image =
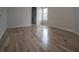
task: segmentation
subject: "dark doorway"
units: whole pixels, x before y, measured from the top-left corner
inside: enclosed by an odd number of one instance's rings
[[[36,24],[36,7],[32,7],[32,24]]]

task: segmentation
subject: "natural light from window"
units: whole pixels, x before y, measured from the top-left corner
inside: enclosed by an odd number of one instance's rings
[[[43,8],[43,20],[47,20],[48,13],[48,9],[47,8]]]

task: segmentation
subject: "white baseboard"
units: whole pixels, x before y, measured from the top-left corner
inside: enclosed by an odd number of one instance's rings
[[[53,25],[49,26],[51,25],[46,25],[48,26],[60,29],[71,32],[79,36],[79,33],[76,32],[70,29],[65,28],[57,26],[51,26]],[[7,28],[12,28],[21,27],[32,26],[32,24],[27,24],[29,25],[22,25],[10,26]]]
[[[53,25],[50,26],[49,24],[48,26],[56,28],[63,30],[74,33],[75,34],[79,36],[79,33],[76,32],[70,29],[65,28],[57,26],[51,26]]]
[[[8,28],[13,28],[20,27],[24,27],[31,26],[33,24],[30,24],[26,25],[20,25],[12,26],[8,26]]]

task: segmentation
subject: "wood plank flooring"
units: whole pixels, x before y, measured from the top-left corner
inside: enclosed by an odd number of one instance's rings
[[[79,50],[79,36],[73,33],[66,31],[51,27],[44,26],[40,25],[41,26],[37,26],[33,25],[35,26],[23,27],[13,28],[7,29],[7,30],[4,35],[0,41],[0,51],[3,52],[68,52],[66,51],[73,52],[78,52]]]

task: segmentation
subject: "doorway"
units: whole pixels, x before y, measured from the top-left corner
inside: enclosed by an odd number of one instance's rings
[[[32,24],[39,25],[47,25],[48,13],[48,8],[46,7],[32,7]]]

